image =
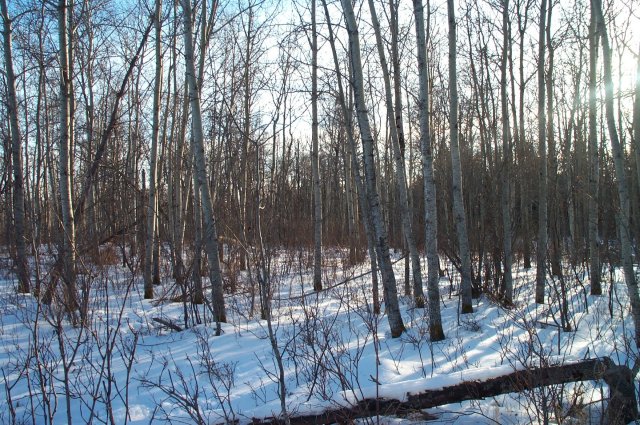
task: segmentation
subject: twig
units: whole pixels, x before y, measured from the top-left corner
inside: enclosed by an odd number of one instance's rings
[[[350,281],[354,280],[372,273],[373,269],[358,275],[352,276],[331,286],[322,289],[318,291],[309,292],[294,296],[282,298],[273,298],[274,301],[285,301],[305,298],[305,297],[327,291],[333,289],[346,283]],[[391,263],[395,264],[404,259],[407,256],[402,256],[396,260]]]
[[[174,323],[169,320],[164,319],[155,317],[151,319],[153,320],[153,321],[161,324],[177,332],[180,332],[184,330],[181,327]]]

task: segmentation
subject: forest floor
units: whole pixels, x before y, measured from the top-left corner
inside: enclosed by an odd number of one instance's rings
[[[151,423],[241,423],[281,414],[279,371],[266,320],[259,320],[259,307],[250,312],[252,299],[245,271],[238,281],[238,294],[226,296],[228,318],[219,337],[207,307],[182,302],[169,273],[156,289],[157,300],[144,300],[141,273],[120,265],[91,266],[91,272],[79,275],[79,288],[90,288],[87,326],[73,326],[61,307],[39,305],[33,296],[16,294],[16,283],[6,261],[0,284],[0,407],[0,423],[38,424],[85,423],[142,424]],[[583,271],[567,269],[565,283],[571,332],[563,332],[560,326],[560,281],[549,277],[548,304],[540,306],[534,303],[535,271],[514,267],[515,307],[506,310],[484,295],[474,301],[474,313],[458,316],[457,275],[449,266],[451,279],[441,278],[441,309],[446,340],[434,343],[429,340],[427,311],[414,308],[409,298],[401,297],[402,316],[407,330],[400,338],[391,338],[386,316],[371,314],[371,278],[365,264],[342,268],[338,253],[326,255],[324,286],[333,288],[313,295],[310,269],[303,265],[308,261],[290,253],[275,254],[272,269],[272,319],[284,368],[285,402],[288,415],[318,413],[327,408],[347,405],[367,397],[406,398],[407,394],[472,379],[479,380],[524,367],[564,363],[608,355],[615,363],[632,365],[635,355],[626,286],[619,271],[607,272],[603,296],[590,296],[588,276]],[[609,388],[602,382],[583,382],[446,405],[400,418],[382,417],[369,419],[369,423],[392,424],[426,423],[469,424],[542,424],[545,414],[552,423],[600,423]],[[396,277],[404,276],[403,260],[396,263]],[[425,412],[437,418],[427,422]],[[173,324],[169,328],[154,319]],[[405,283],[398,281],[400,293]]]

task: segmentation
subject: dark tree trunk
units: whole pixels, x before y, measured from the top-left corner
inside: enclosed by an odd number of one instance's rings
[[[394,415],[468,400],[479,399],[551,385],[558,385],[573,382],[603,379],[609,385],[611,396],[607,416],[611,424],[627,423],[639,418],[635,393],[630,369],[625,366],[616,366],[610,358],[606,358],[584,360],[577,363],[523,370],[481,381],[477,380],[467,381],[437,389],[423,391],[416,394],[407,394],[406,401],[391,399],[365,399],[352,406],[332,409],[316,415],[302,415],[288,418],[291,424],[300,425],[316,424],[345,423],[350,420],[378,415]],[[276,418],[254,419],[251,424],[280,424],[280,420]]]

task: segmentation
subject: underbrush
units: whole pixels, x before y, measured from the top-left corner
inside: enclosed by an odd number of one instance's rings
[[[466,373],[504,367],[515,370],[567,363],[587,358],[609,356],[618,364],[632,365],[638,357],[632,340],[626,287],[616,269],[606,283],[607,295],[596,297],[588,295],[588,274],[567,266],[562,278],[549,276],[547,294],[550,303],[539,307],[533,300],[534,272],[518,268],[515,272],[515,305],[503,309],[495,297],[483,296],[475,301],[473,314],[458,315],[458,275],[452,270],[440,283],[442,316],[446,340],[430,342],[428,311],[414,307],[410,297],[401,297],[402,316],[407,330],[400,338],[391,338],[385,316],[373,314],[371,279],[365,264],[348,265],[344,251],[329,251],[323,277],[324,291],[314,293],[308,256],[287,251],[271,251],[268,282],[258,285],[259,269],[233,270],[235,293],[227,293],[228,323],[221,325],[222,334],[217,337],[208,302],[199,305],[191,302],[188,288],[183,288],[165,271],[154,301],[143,300],[143,283],[133,257],[124,267],[116,251],[106,249],[81,279],[86,311],[82,323],[72,325],[65,307],[57,304],[45,305],[30,295],[17,295],[9,275],[0,282],[0,406],[0,423],[56,424],[61,423],[249,423],[253,418],[286,417],[353,405],[366,398],[401,398],[414,388],[453,379],[464,380]],[[429,413],[448,423],[604,423],[608,389],[599,381],[557,385],[431,409]],[[421,421],[422,415],[394,419],[394,423]],[[396,276],[402,276],[401,263],[396,263]]]

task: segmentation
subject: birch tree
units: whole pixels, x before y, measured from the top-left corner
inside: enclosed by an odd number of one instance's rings
[[[313,214],[314,236],[314,263],[313,284],[314,290],[319,291],[322,289],[322,204],[319,165],[318,138],[318,50],[317,34],[316,13],[316,0],[312,0],[311,5],[312,35],[311,34],[312,62],[312,153],[311,159],[313,187]]]
[[[73,95],[71,87],[71,80],[69,58],[70,41],[67,27],[68,21],[68,7],[67,0],[58,0],[58,30],[60,77],[59,122],[60,126],[59,143],[59,190],[62,220],[62,230],[59,253],[62,270],[61,276],[65,284],[65,300],[67,309],[73,311],[77,308],[75,267],[76,257],[76,241],[71,181],[72,176],[71,157],[71,150],[73,133],[71,131],[71,99]]]
[[[639,189],[640,187],[640,48],[637,55],[636,82],[635,80],[632,126],[633,150],[634,151],[636,170],[636,175]]]
[[[153,260],[153,250],[155,242],[158,219],[158,215],[156,193],[156,189],[158,181],[158,171],[157,159],[160,119],[160,110],[161,90],[163,77],[161,27],[162,0],[156,0],[154,16],[155,40],[155,75],[153,101],[153,110],[151,144],[149,175],[149,191],[147,211],[147,238],[145,246],[144,279],[144,295],[145,299],[152,299],[154,295],[153,292],[153,280],[152,276]]]
[[[374,230],[376,241],[376,251],[382,278],[389,324],[392,337],[399,337],[405,330],[398,304],[396,282],[390,258],[388,241],[376,185],[376,176],[374,146],[374,140],[371,130],[364,92],[364,82],[359,35],[354,12],[350,0],[341,0],[342,7],[348,34],[352,69],[352,80],[356,110],[363,150],[363,155],[366,193],[368,199],[372,225]]]
[[[591,0],[591,6],[595,11],[596,24],[602,48],[605,97],[605,114],[614,162],[619,205],[617,221],[621,247],[622,264],[630,302],[632,315],[635,329],[636,347],[640,348],[640,295],[638,291],[638,285],[634,270],[631,241],[630,212],[630,199],[624,160],[624,151],[618,133],[615,120],[612,69],[612,54],[602,8],[601,0]]]
[[[378,53],[380,59],[385,91],[385,101],[387,118],[394,158],[397,189],[399,197],[402,229],[405,241],[408,246],[412,265],[414,300],[418,308],[424,308],[424,296],[422,286],[422,278],[419,255],[413,232],[408,200],[406,170],[398,128],[402,126],[402,113],[394,110],[389,70],[384,49],[379,23],[373,0],[368,0]],[[396,105],[396,109],[401,107],[400,103]],[[392,32],[397,31],[396,27],[392,28]]]
[[[545,38],[547,7],[547,0],[541,0],[540,13],[537,72],[538,82],[538,134],[539,154],[540,160],[539,171],[538,216],[538,238],[536,254],[536,286],[535,293],[536,303],[543,304],[545,300],[546,272],[546,257],[548,236],[547,193],[547,182],[548,178],[546,150],[546,135],[547,129],[545,107]]]
[[[597,72],[598,34],[596,23],[595,9],[591,6],[590,11],[589,40],[589,80],[588,85],[589,95],[588,122],[589,182],[588,219],[589,241],[590,289],[592,295],[602,295],[600,253],[598,227],[599,218],[598,209],[598,200],[600,168],[599,164],[600,160],[598,145],[597,114],[596,100],[597,92]]]
[[[22,137],[18,120],[18,109],[16,89],[16,80],[13,66],[12,43],[12,21],[9,16],[6,0],[0,0],[0,9],[3,21],[3,46],[5,63],[7,94],[7,102],[11,139],[11,148],[13,179],[13,223],[15,232],[16,254],[16,265],[18,277],[18,291],[22,293],[28,293],[30,289],[29,269],[26,254],[25,215],[25,203],[22,150]]]
[[[512,158],[511,139],[511,133],[509,115],[509,109],[507,93],[507,68],[510,39],[509,6],[509,0],[503,0],[502,21],[503,42],[501,62],[500,93],[501,101],[502,123],[503,160],[502,177],[502,192],[501,201],[503,232],[504,268],[504,273],[503,277],[504,281],[504,301],[510,306],[513,302],[512,255],[511,201],[511,177],[510,170]]]
[[[226,322],[226,317],[220,265],[218,254],[218,239],[206,167],[204,147],[204,135],[203,131],[199,89],[197,84],[194,60],[193,23],[191,0],[181,0],[183,14],[186,76],[189,100],[191,108],[192,120],[191,126],[195,172],[198,183],[202,205],[203,235],[209,266],[209,275],[212,288],[212,303],[214,319],[218,324],[217,334],[220,333],[220,322]]]
[[[458,241],[458,246],[461,263],[461,313],[465,314],[473,312],[472,298],[471,264],[465,211],[463,199],[462,176],[459,145],[458,140],[459,129],[458,118],[457,60],[456,31],[454,0],[447,0],[448,22],[448,39],[449,77],[449,127],[452,174],[452,187],[453,211]]]
[[[445,338],[440,311],[439,274],[439,264],[437,238],[437,218],[436,191],[433,167],[433,154],[429,120],[429,103],[427,57],[424,17],[424,8],[422,0],[413,0],[413,9],[415,17],[415,24],[417,47],[417,55],[419,86],[418,108],[419,112],[420,136],[424,199],[425,245],[428,266],[427,275],[427,289],[428,297],[430,341],[438,341]]]
[[[349,150],[349,155],[355,180],[361,217],[367,241],[367,247],[370,260],[372,275],[372,286],[373,310],[375,314],[379,314],[380,310],[378,282],[377,274],[378,270],[375,243],[375,238],[368,200],[366,194],[366,190],[361,175],[357,152],[353,127],[351,109],[347,107],[347,102],[345,93],[342,82],[342,77],[336,49],[333,29],[327,5],[326,0],[322,0],[324,10],[328,28],[329,38],[335,70],[337,75],[338,95],[338,100],[345,122],[345,128],[347,136],[347,142]]]

